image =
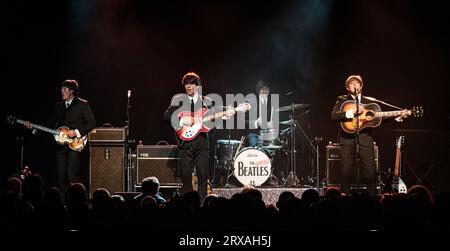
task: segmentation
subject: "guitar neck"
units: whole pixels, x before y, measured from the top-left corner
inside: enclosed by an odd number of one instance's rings
[[[397,148],[396,153],[395,166],[394,175],[395,177],[399,177],[400,169],[401,157],[401,153],[400,148]]]
[[[226,111],[222,111],[224,112],[220,112],[212,114],[203,118],[203,120],[204,122],[209,121],[214,119],[218,119],[224,117],[226,115]],[[236,109],[234,108],[230,109],[233,111],[236,111]]]
[[[375,112],[375,116],[378,117],[395,117],[403,115],[405,111],[385,111],[386,112]],[[409,112],[409,110],[408,110],[405,112]]]
[[[53,134],[54,135],[59,135],[59,131],[58,130],[52,129],[42,126],[36,124],[30,123],[31,127],[35,129],[36,129]],[[17,121],[15,122],[22,124],[22,125],[26,125],[28,122],[23,120],[17,119]]]

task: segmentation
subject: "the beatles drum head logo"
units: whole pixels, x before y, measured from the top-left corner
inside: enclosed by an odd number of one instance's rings
[[[271,163],[269,158],[265,152],[261,150],[252,148],[246,148],[241,151],[236,158],[234,164],[234,174],[237,179],[244,185],[260,186],[269,178],[271,171]]]

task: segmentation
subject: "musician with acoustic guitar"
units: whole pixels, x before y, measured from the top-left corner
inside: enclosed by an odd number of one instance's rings
[[[381,119],[384,115],[378,105],[372,102],[372,98],[363,96],[362,94],[363,84],[363,78],[359,75],[350,75],[345,82],[345,86],[348,93],[338,97],[331,114],[331,119],[339,121],[341,125],[338,136],[341,149],[342,177],[340,190],[345,193],[349,193],[351,184],[366,185],[369,193],[374,196],[376,192],[375,182],[376,178],[374,148],[374,141],[372,137],[372,127],[376,127],[381,123]],[[412,113],[407,110],[402,110],[388,115],[400,118],[405,118]],[[356,166],[355,157],[359,157],[359,168]],[[355,135],[359,136],[355,140]],[[358,152],[359,156],[354,155]],[[359,145],[356,148],[355,144]]]
[[[229,118],[234,115],[235,109],[226,111],[222,113],[208,115],[208,111],[213,105],[211,99],[201,95],[201,79],[199,75],[193,72],[189,72],[183,76],[181,82],[183,85],[186,93],[175,95],[172,99],[171,104],[166,110],[163,116],[165,120],[172,121],[172,126],[175,130],[178,143],[180,160],[179,167],[183,185],[182,190],[183,194],[193,190],[192,181],[192,173],[195,165],[198,181],[198,191],[201,199],[205,198],[207,194],[207,190],[209,147],[209,132],[211,128],[206,127],[204,123],[215,119]]]
[[[37,129],[48,132],[54,135],[56,140],[61,145],[58,145],[56,156],[57,164],[59,185],[62,193],[66,192],[70,184],[80,182],[80,167],[81,151],[86,143],[86,136],[96,125],[95,119],[89,104],[89,102],[78,97],[79,90],[79,86],[76,80],[67,79],[61,83],[61,89],[62,101],[56,103],[54,110],[47,125],[53,129],[40,126],[27,122],[23,123],[28,128]],[[22,123],[22,119],[17,122]]]

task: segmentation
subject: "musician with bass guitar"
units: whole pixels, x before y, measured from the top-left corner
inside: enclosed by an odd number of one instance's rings
[[[95,119],[88,101],[78,97],[79,89],[78,81],[69,79],[62,82],[60,86],[62,100],[54,105],[54,110],[47,125],[55,130],[27,122],[23,124],[28,128],[39,129],[54,134],[55,138],[60,145],[58,145],[56,155],[59,185],[62,193],[64,194],[72,183],[76,183],[80,182],[80,171],[81,151],[86,143],[86,136],[96,125]]]
[[[345,82],[345,86],[348,93],[338,97],[331,114],[331,119],[341,122],[341,125],[338,136],[341,147],[342,179],[340,188],[342,192],[349,193],[351,184],[363,184],[367,186],[368,192],[372,195],[376,194],[375,180],[376,176],[376,172],[374,150],[374,141],[372,137],[372,126],[367,124],[371,118],[376,118],[375,114],[371,117],[366,108],[372,101],[362,95],[363,83],[363,78],[359,75],[350,75]],[[405,110],[398,113],[397,116],[405,118],[411,114]],[[355,161],[359,158],[359,169]],[[353,127],[349,126],[348,124],[353,125]]]
[[[207,194],[207,190],[209,147],[209,128],[202,123],[214,119],[229,118],[234,115],[235,110],[231,110],[218,114],[207,115],[207,111],[213,106],[211,99],[201,95],[201,79],[199,75],[193,72],[189,72],[183,76],[181,81],[185,90],[185,94],[178,94],[173,97],[170,105],[166,110],[163,116],[165,120],[172,121],[172,126],[175,130],[179,148],[179,156],[180,158],[179,169],[183,184],[182,189],[183,194],[193,190],[192,181],[192,174],[195,165],[198,181],[198,191],[201,199],[205,198]]]

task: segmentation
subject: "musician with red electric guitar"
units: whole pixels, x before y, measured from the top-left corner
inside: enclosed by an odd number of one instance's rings
[[[236,111],[244,111],[249,109],[247,103],[236,108],[228,109],[225,111],[214,113],[210,111],[214,104],[210,98],[201,95],[201,90],[202,84],[200,76],[192,71],[183,76],[181,81],[185,90],[185,94],[179,94],[173,97],[170,105],[166,110],[164,114],[164,119],[171,121],[172,125],[176,132],[176,136],[179,146],[179,156],[180,158],[179,167],[183,185],[182,189],[182,193],[193,191],[192,182],[192,173],[195,165],[198,182],[198,190],[199,194],[202,199],[207,195],[208,164],[209,148],[209,137],[208,132],[214,128],[209,128],[206,122],[210,122],[216,119],[228,119],[232,117]]]

